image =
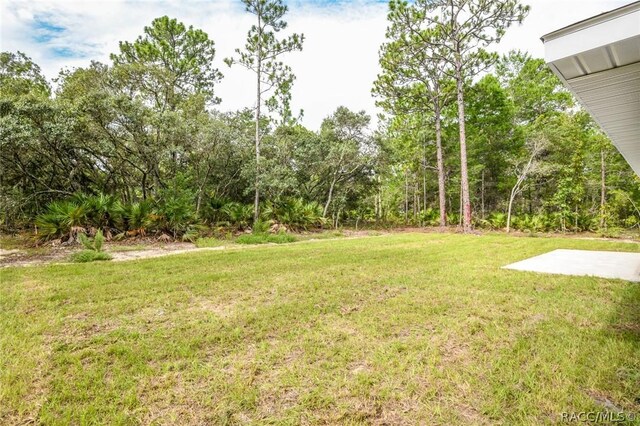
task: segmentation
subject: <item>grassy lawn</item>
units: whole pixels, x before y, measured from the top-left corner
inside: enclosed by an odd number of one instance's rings
[[[506,264],[557,248],[640,251],[640,245],[588,240],[442,234],[398,234],[372,237],[257,247],[241,247],[129,262],[11,268],[0,270],[0,423],[89,424],[445,424],[559,424],[561,412],[619,410],[640,413],[640,285],[616,280],[543,275],[499,269]]]

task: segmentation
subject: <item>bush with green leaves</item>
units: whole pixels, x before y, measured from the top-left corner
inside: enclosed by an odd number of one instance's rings
[[[320,227],[325,223],[322,213],[322,206],[316,202],[306,202],[301,198],[288,198],[275,202],[268,202],[263,205],[261,217],[265,220],[273,220],[278,223],[283,224],[294,230],[307,230]]]
[[[170,233],[175,238],[188,232],[192,232],[195,225],[199,225],[200,223],[195,210],[194,195],[185,178],[179,175],[169,183],[167,187],[158,192],[158,196],[155,201],[156,222],[162,231]]]
[[[108,253],[104,252],[100,252],[92,250],[81,250],[83,251],[76,252],[71,255],[71,261],[78,263],[84,263],[96,261],[107,261],[112,259],[112,256]]]
[[[226,204],[230,203],[230,200],[220,197],[214,195],[204,201],[201,211],[201,216],[206,223],[213,225],[228,219],[223,210],[223,208]]]
[[[90,250],[98,252],[102,251],[104,240],[104,236],[101,230],[97,230],[95,235],[91,240],[86,234],[82,233],[78,234],[78,238],[80,242],[86,250]]]
[[[496,213],[492,213],[489,217],[488,220],[490,224],[493,229],[502,229],[506,227],[507,223],[507,214],[500,212],[494,212]]]
[[[439,211],[436,209],[430,207],[425,209],[420,212],[420,220],[424,225],[429,226],[437,226],[440,224],[439,219]]]
[[[239,229],[244,229],[248,228],[253,218],[253,206],[248,204],[243,204],[236,202],[231,202],[224,205],[220,210],[222,216],[230,225]]]
[[[270,232],[271,226],[271,221],[260,219],[259,219],[253,223],[252,229],[252,233],[255,234],[266,234]]]
[[[75,253],[73,253],[71,257],[72,261],[82,263],[96,261],[103,261],[112,259],[111,255],[102,251],[104,240],[104,236],[101,230],[98,229],[94,237],[90,239],[85,233],[79,233],[78,238],[85,249]]]
[[[74,201],[54,201],[47,205],[46,211],[37,217],[35,223],[37,233],[41,238],[46,239],[56,238],[73,239],[79,232],[83,232],[87,224],[86,220],[87,214],[85,206]]]
[[[123,206],[123,222],[122,231],[126,230],[128,235],[133,236],[144,236],[153,229],[154,226],[158,217],[157,215],[153,213],[152,204],[148,201],[130,203]]]
[[[123,216],[124,211],[122,203],[113,195],[101,194],[94,195],[76,194],[73,198],[74,201],[84,207],[86,214],[86,225],[97,228],[108,234],[112,230],[116,230],[122,226]]]

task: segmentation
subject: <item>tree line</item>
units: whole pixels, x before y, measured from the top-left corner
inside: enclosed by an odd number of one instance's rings
[[[389,3],[387,39],[380,49],[380,72],[372,91],[384,113],[376,130],[370,130],[371,116],[341,106],[327,116],[317,132],[304,127],[290,105],[295,75],[282,59],[304,47],[304,34],[285,35],[287,6],[278,0],[243,0],[247,12],[255,18],[245,45],[223,61],[231,68],[218,69],[215,44],[206,33],[166,16],[154,20],[134,42],[123,41],[108,63],[93,62],[87,67],[60,71],[53,88],[36,64],[23,52],[0,53],[0,150],[2,227],[6,230],[35,229],[47,237],[71,237],[80,230],[101,229],[106,236],[163,233],[172,237],[191,236],[217,228],[248,229],[278,223],[292,229],[370,225],[460,226],[467,232],[474,227],[513,228],[528,231],[610,231],[638,226],[640,195],[637,177],[585,112],[581,110],[542,61],[519,51],[499,56],[484,49],[498,42],[510,25],[524,20],[529,9],[515,1],[417,0],[411,3],[395,0]],[[238,65],[254,72],[256,104],[236,112],[219,112],[215,86]]]

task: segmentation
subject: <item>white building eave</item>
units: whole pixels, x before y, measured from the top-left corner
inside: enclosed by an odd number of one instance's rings
[[[553,32],[542,37],[545,47],[545,59],[549,66],[607,134],[638,175],[640,175],[640,0],[619,8],[593,17]]]

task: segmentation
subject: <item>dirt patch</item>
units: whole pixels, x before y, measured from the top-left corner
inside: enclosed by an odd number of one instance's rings
[[[160,257],[175,254],[180,254],[195,251],[209,249],[224,249],[224,246],[198,249],[194,244],[188,243],[170,243],[172,244],[167,244],[160,247],[151,247],[140,250],[124,251],[110,252],[113,258],[112,261],[122,261],[142,259]],[[105,251],[109,252],[108,247]]]
[[[0,267],[33,266],[55,263],[68,263],[70,258],[71,254],[82,249],[79,245],[69,246],[53,246],[42,247],[35,252],[31,250],[20,250],[16,249],[8,250],[0,249]],[[114,261],[125,261],[160,257],[169,255],[186,253],[194,251],[217,250],[224,250],[225,246],[212,247],[208,248],[197,248],[195,244],[179,242],[167,243],[155,243],[145,244],[141,249],[135,249],[142,244],[138,240],[132,250],[121,250],[122,243],[107,243],[105,246],[105,252],[111,254]],[[113,246],[116,251],[111,251]]]
[[[68,247],[53,246],[49,247],[43,247],[35,249],[30,248],[23,250],[18,249],[6,250],[0,249],[0,267],[17,266],[25,266],[40,265],[49,263],[62,262],[69,258],[70,254],[75,250]]]
[[[212,313],[217,316],[222,318],[226,318],[232,316],[235,312],[237,303],[233,301],[230,301],[226,303],[222,302],[218,302],[208,299],[203,298],[199,298],[192,302],[189,308],[189,312],[208,312]]]

